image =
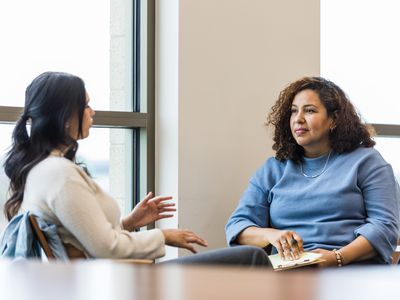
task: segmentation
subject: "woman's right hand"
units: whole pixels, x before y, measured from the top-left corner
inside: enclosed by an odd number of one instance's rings
[[[189,230],[173,229],[162,229],[165,239],[165,244],[171,246],[183,248],[187,249],[193,253],[198,253],[192,244],[197,244],[207,248],[208,244],[207,241],[203,239],[193,232]]]
[[[287,260],[291,260],[298,259],[304,251],[303,246],[303,240],[296,232],[287,230],[280,230],[269,228],[269,240],[273,246],[277,249],[278,253],[282,259]]]

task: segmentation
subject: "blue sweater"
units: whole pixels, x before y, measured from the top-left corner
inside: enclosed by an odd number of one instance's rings
[[[370,242],[379,255],[378,262],[383,263],[390,263],[391,255],[397,244],[399,225],[400,192],[391,167],[374,148],[360,147],[352,152],[339,154],[332,152],[324,173],[315,178],[308,178],[303,175],[299,165],[290,160],[280,162],[274,158],[269,158],[258,170],[252,178],[237,207],[228,221],[226,228],[227,241],[229,245],[235,245],[237,236],[246,228],[252,226],[263,228],[269,227],[284,230],[292,230],[297,232],[303,239],[305,251],[320,248],[331,250],[340,248],[352,242],[357,236],[362,235]],[[322,171],[327,160],[327,155],[316,158],[305,158],[303,165],[303,172],[308,175],[317,174]]]

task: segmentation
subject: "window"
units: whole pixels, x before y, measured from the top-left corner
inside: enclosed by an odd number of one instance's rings
[[[3,165],[6,149],[11,143],[11,132],[23,106],[25,89],[32,79],[41,73],[48,70],[69,72],[79,76],[84,80],[91,99],[91,105],[96,112],[90,138],[79,141],[78,159],[86,164],[94,179],[117,199],[123,213],[127,213],[148,190],[154,190],[154,0],[136,0],[132,1],[118,0],[105,1],[91,0],[64,0],[60,1],[44,0],[22,0],[20,1],[3,1],[0,5],[0,36],[2,40],[0,51],[0,78],[2,85],[0,92],[0,161]],[[1,167],[0,178],[0,205],[5,202],[8,181]],[[1,212],[0,221],[4,223],[4,217]]]
[[[400,67],[400,60],[398,56],[400,49],[400,42],[396,37],[400,22],[397,13],[400,8],[400,2],[389,0],[321,0],[321,74],[341,86],[355,105],[366,122],[374,126],[378,135],[376,139],[377,148],[388,162],[393,166],[397,179],[400,180],[400,161],[396,152],[398,152],[400,140],[400,107],[397,103],[399,94],[397,90],[398,82],[397,74]]]

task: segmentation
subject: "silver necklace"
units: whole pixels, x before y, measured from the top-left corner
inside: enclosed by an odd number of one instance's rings
[[[317,174],[311,175],[307,175],[303,170],[303,163],[300,164],[300,169],[303,176],[307,178],[314,178],[318,177],[323,174],[326,170],[328,164],[332,151],[333,150],[331,150],[328,155],[327,159],[323,168],[321,172]]]

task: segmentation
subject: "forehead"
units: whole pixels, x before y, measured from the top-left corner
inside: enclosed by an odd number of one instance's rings
[[[310,89],[305,89],[307,90],[303,90],[296,94],[292,102],[293,107],[294,106],[302,106],[311,105],[318,106],[322,106],[319,96],[316,92]]]

